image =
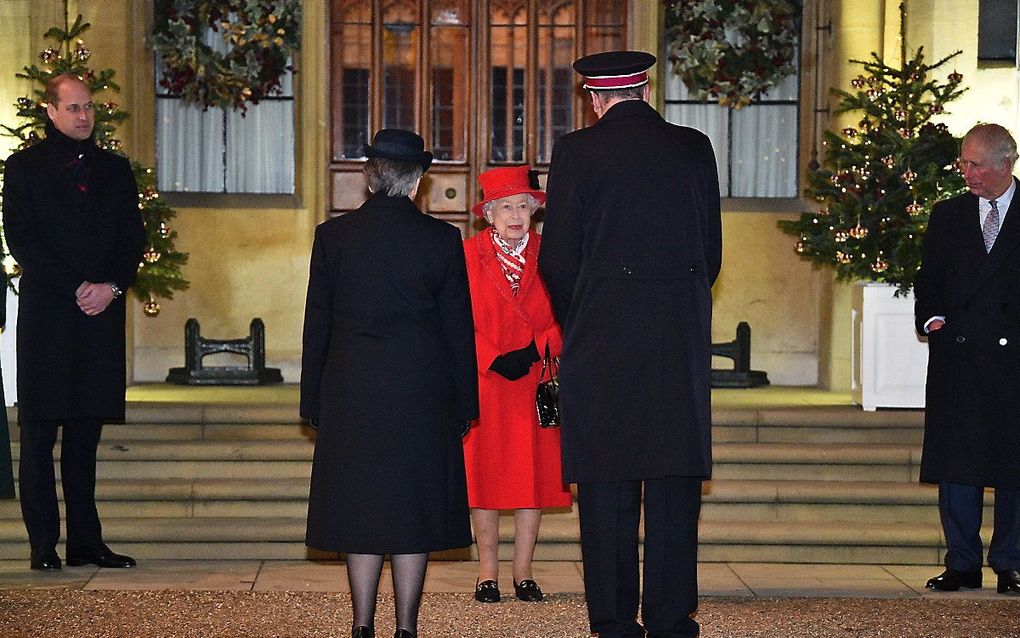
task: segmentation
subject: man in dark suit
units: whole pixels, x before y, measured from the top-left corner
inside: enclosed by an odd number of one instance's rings
[[[137,189],[128,160],[98,148],[93,141],[94,107],[88,86],[74,75],[62,75],[51,80],[46,89],[47,112],[46,137],[42,142],[13,154],[7,161],[3,197],[4,232],[12,254],[22,267],[17,340],[20,447],[19,478],[22,511],[30,541],[32,570],[59,570],[62,564],[55,548],[61,532],[52,455],[58,429],[62,425],[60,464],[66,513],[66,557],[68,565],[94,564],[103,567],[128,567],[136,564],[132,558],[114,553],[104,544],[94,496],[97,448],[104,420],[123,420],[125,411],[125,302],[122,294],[134,281],[145,244],[145,231],[138,208]]]
[[[1020,211],[1012,169],[1017,157],[1016,142],[1005,128],[994,124],[979,124],[964,136],[959,163],[970,192],[935,205],[923,243],[922,264],[915,281],[915,319],[918,332],[928,336],[929,349],[925,428],[920,480],[939,485],[939,508],[947,545],[944,572],[926,582],[929,589],[945,591],[982,587],[982,542],[980,538],[984,487],[995,488],[994,529],[987,560],[997,575],[997,592],[1020,596],[1020,382]]]
[[[716,163],[710,140],[697,130],[669,124],[648,104],[647,70],[656,60],[647,52],[604,52],[582,58],[573,65],[584,77],[598,121],[592,126],[563,136],[554,148],[547,189],[547,209],[539,265],[565,336],[560,370],[564,480],[577,483],[585,589],[591,630],[602,638],[696,636],[700,627],[691,616],[697,607],[697,533],[702,481],[711,474],[710,388],[711,334],[711,287],[721,267],[720,199]],[[638,528],[643,493],[644,499],[644,592],[639,596]],[[644,627],[637,621],[639,597]]]

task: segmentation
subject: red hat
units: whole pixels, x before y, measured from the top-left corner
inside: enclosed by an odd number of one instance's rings
[[[473,206],[471,210],[477,216],[484,217],[483,205],[487,203],[502,198],[524,193],[530,194],[538,200],[539,204],[544,204],[546,200],[545,193],[531,187],[529,178],[530,166],[524,165],[522,166],[493,168],[480,174],[478,180],[483,192],[483,199]]]

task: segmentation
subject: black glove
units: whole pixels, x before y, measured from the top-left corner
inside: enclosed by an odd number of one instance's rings
[[[541,359],[535,342],[533,339],[528,346],[502,354],[496,357],[490,365],[489,369],[509,380],[517,380],[527,375],[532,364]]]

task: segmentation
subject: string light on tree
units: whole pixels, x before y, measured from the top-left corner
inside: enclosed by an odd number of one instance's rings
[[[837,113],[861,113],[858,125],[823,133],[823,164],[807,173],[806,197],[824,204],[816,211],[802,213],[797,219],[779,221],[780,228],[796,237],[793,250],[802,258],[833,267],[839,280],[877,281],[895,284],[900,292],[909,291],[920,262],[920,240],[927,225],[928,215],[935,201],[964,192],[965,183],[953,164],[959,152],[959,142],[942,122],[932,122],[931,117],[946,112],[946,105],[964,92],[963,76],[956,72],[944,75],[946,65],[960,53],[956,52],[929,65],[920,49],[909,55],[903,43],[900,67],[891,66],[874,52],[869,60],[851,60],[863,67],[863,73],[850,80],[851,91],[832,90],[839,98]]]

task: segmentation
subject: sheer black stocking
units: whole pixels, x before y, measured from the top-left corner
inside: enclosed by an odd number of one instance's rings
[[[398,630],[406,630],[413,636],[417,636],[417,622],[428,561],[428,553],[416,554],[393,554],[391,558],[396,615],[396,626]]]
[[[353,622],[353,627],[364,626],[373,628],[379,582],[382,569],[384,556],[380,554],[359,554],[347,553],[347,570],[352,600]]]

